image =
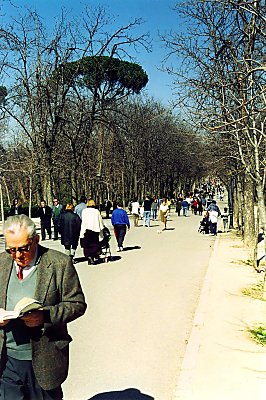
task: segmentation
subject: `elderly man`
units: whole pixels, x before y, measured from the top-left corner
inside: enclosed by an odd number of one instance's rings
[[[30,218],[23,214],[9,217],[4,226],[4,233],[6,244],[6,252],[0,254],[0,309],[13,310],[17,302],[24,297],[29,297],[38,300],[43,306],[41,310],[36,310],[26,314],[23,317],[11,320],[0,321],[0,398],[4,400],[26,400],[52,399],[61,400],[63,397],[61,385],[68,375],[69,349],[69,342],[72,340],[67,330],[67,323],[83,315],[86,309],[86,304],[77,273],[72,263],[71,258],[57,251],[40,246],[35,224]]]

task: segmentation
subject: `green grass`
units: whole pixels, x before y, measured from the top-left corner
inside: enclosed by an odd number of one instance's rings
[[[265,346],[266,344],[266,327],[264,326],[258,326],[257,328],[253,329],[249,329],[249,331],[253,339],[259,344],[263,346]]]
[[[247,296],[249,296],[256,299],[263,300],[263,282],[259,282],[261,283],[255,284],[247,288],[242,289],[242,293]]]

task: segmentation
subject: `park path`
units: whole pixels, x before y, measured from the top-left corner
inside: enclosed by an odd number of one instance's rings
[[[157,400],[172,400],[179,372],[189,336],[202,285],[207,269],[215,238],[212,236],[200,234],[197,231],[201,217],[189,214],[187,218],[178,216],[172,211],[167,230],[158,235],[159,221],[154,221],[151,228],[141,227],[133,228],[128,232],[124,246],[129,249],[121,253],[116,253],[116,244],[113,235],[111,241],[112,254],[121,258],[115,261],[90,267],[84,262],[76,264],[88,305],[88,310],[83,317],[69,324],[70,333],[73,337],[70,350],[71,354],[69,376],[63,387],[65,400],[87,400],[100,393],[119,391],[131,388],[137,389],[143,394],[148,395]],[[47,241],[49,247],[60,248],[60,243]],[[77,257],[82,255],[82,250],[78,249]],[[110,220],[105,220],[106,224],[110,227]]]

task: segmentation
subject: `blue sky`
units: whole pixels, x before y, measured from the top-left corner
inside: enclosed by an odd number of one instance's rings
[[[116,17],[118,23],[122,25],[127,23],[134,18],[142,18],[145,22],[140,28],[142,33],[149,32],[153,41],[153,49],[152,53],[141,52],[137,56],[136,62],[140,64],[147,73],[149,77],[149,82],[146,88],[148,95],[152,96],[157,100],[161,100],[166,106],[173,98],[172,91],[173,89],[172,78],[164,72],[157,70],[161,67],[161,62],[166,55],[166,51],[158,37],[158,33],[163,34],[170,31],[176,31],[178,28],[178,19],[177,14],[172,10],[178,0],[105,0],[101,1],[57,0],[10,0],[2,0],[2,4],[1,13],[3,17],[0,19],[7,21],[10,16],[16,16],[17,13],[22,13],[25,6],[35,9],[43,19],[50,23],[59,13],[62,6],[77,15],[81,12],[85,5],[90,5],[95,6],[102,5],[110,13]]]

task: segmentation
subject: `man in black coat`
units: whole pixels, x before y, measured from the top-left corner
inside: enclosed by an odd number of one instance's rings
[[[52,210],[48,205],[47,207],[46,202],[45,200],[41,200],[40,206],[38,211],[38,215],[40,218],[41,230],[41,234],[42,240],[45,240],[46,236],[46,230],[50,240],[52,235],[51,230],[51,226]]]

